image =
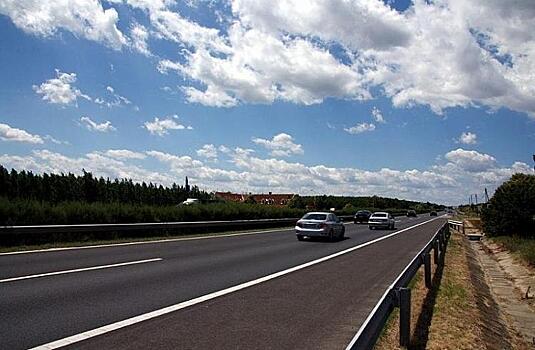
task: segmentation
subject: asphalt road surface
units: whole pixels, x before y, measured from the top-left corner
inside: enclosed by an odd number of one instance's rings
[[[293,230],[276,230],[272,232],[203,239],[192,239],[167,242],[39,252],[19,254],[0,254],[0,349],[24,349],[63,339],[82,339],[79,334],[138,316],[134,321],[121,324],[112,332],[99,331],[100,335],[71,344],[71,348],[108,349],[114,348],[171,349],[307,349],[344,348],[349,342],[385,290],[443,223],[444,219],[421,215],[417,218],[397,218],[396,230],[369,230],[367,225],[346,224],[346,239],[338,242],[311,241],[297,242]],[[245,288],[242,284],[340,252],[387,235],[392,236],[332,258],[265,281],[258,281]],[[161,316],[138,322],[155,310]],[[221,297],[214,293],[239,285],[236,291],[228,290]],[[209,300],[199,302],[198,297],[211,295]],[[394,235],[392,233],[432,220]],[[173,312],[161,311],[167,307],[176,307]]]

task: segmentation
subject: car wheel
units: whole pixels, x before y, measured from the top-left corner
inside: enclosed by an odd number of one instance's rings
[[[375,228],[373,226],[369,226],[369,229],[372,230]]]
[[[329,233],[329,241],[334,242],[335,240],[334,230],[332,228]]]
[[[296,236],[298,241],[303,241],[304,239],[305,238],[301,235],[298,235]]]

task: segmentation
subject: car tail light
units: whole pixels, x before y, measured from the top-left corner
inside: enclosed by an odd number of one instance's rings
[[[326,228],[328,226],[324,223],[322,223],[318,225],[320,229]]]
[[[301,222],[297,222],[296,225],[298,227],[302,227],[302,223]]]

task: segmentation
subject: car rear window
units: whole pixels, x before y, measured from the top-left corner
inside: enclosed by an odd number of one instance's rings
[[[387,217],[387,214],[385,213],[377,213],[372,215],[375,217]]]
[[[306,214],[303,218],[303,219],[312,220],[325,220],[327,215],[325,214]]]

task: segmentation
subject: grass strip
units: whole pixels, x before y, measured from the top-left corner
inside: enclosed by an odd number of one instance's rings
[[[512,253],[514,257],[531,266],[535,266],[535,238],[527,238],[516,236],[499,236],[497,237],[491,237],[491,240],[495,243],[506,249]]]

